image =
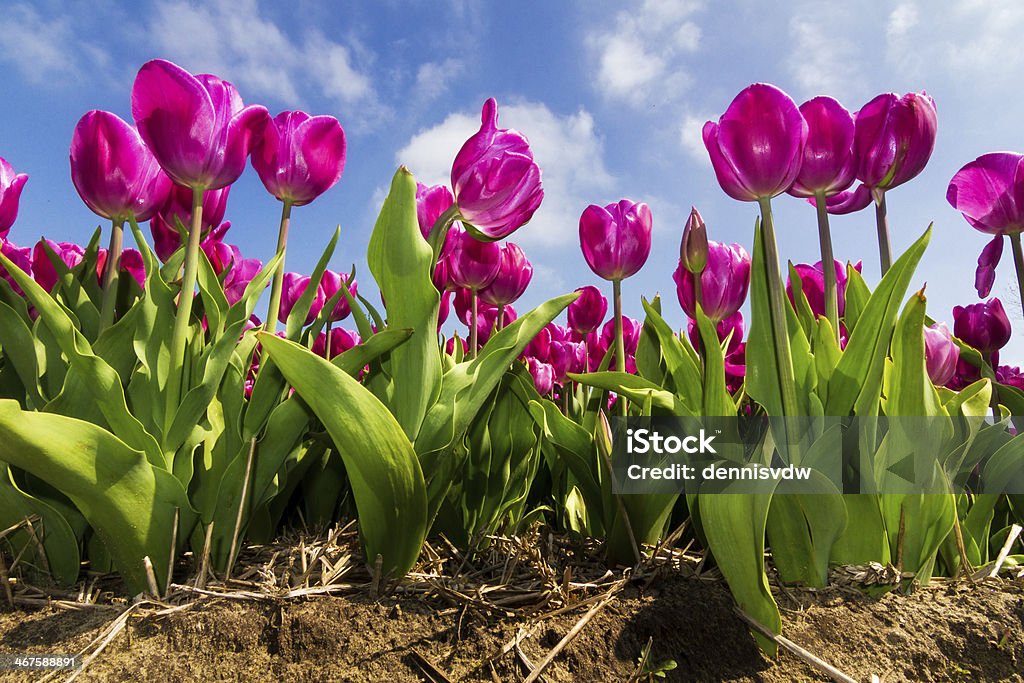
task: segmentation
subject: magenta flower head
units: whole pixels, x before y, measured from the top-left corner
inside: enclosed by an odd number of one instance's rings
[[[794,268],[800,278],[802,289],[810,307],[815,316],[826,316],[824,288],[824,271],[822,262],[819,261],[812,265],[806,264],[796,264]],[[834,263],[838,308],[838,313],[841,318],[845,311],[845,291],[848,279],[846,267],[839,261],[835,259]],[[786,291],[790,302],[794,303],[792,286],[792,282],[787,278]],[[859,273],[862,269],[862,263],[859,261],[851,267]]]
[[[232,183],[242,174],[251,147],[269,123],[269,114],[263,106],[245,107],[236,87],[218,77],[206,74],[195,76],[173,63],[159,59],[146,62],[137,73],[132,92],[132,113],[141,136],[165,172],[177,183],[195,189],[219,189]]]
[[[853,115],[834,99],[822,96],[810,100],[802,104],[799,109],[808,125],[808,134],[799,173],[788,193],[797,197],[810,198],[821,192],[828,198],[848,189],[855,179],[856,159],[854,152],[855,124]]]
[[[626,371],[635,375],[636,371],[635,356],[642,328],[642,323],[627,316],[622,316]],[[591,368],[597,368],[607,350],[615,348],[615,319],[610,319],[602,329],[598,344],[591,347],[591,356],[590,360]],[[615,368],[617,364],[613,354],[610,367]]]
[[[4,240],[17,217],[21,192],[28,178],[27,174],[17,174],[9,163],[0,156],[0,241]]]
[[[467,231],[452,227],[448,234],[445,256],[449,271],[449,278],[456,286],[478,291],[484,289],[496,278],[501,265],[501,246],[494,242],[486,242],[478,240]]]
[[[84,249],[80,245],[64,242],[59,243],[46,239],[41,239],[31,252],[31,272],[35,281],[46,291],[52,291],[58,280],[58,275],[55,267],[44,245],[48,246],[64,264],[67,268],[71,269],[78,265],[84,258]]]
[[[538,393],[542,396],[548,395],[552,391],[554,383],[554,368],[549,364],[529,356],[526,360],[528,370],[533,378],[535,387]]]
[[[334,272],[328,269],[323,272],[319,287],[323,297],[324,304],[340,291],[342,286],[346,286],[353,297],[357,297],[358,285],[354,278],[349,284],[349,276]],[[347,299],[342,295],[335,306],[329,318],[332,323],[343,320],[349,316],[351,312]]]
[[[246,289],[252,280],[262,270],[263,264],[258,258],[243,258],[237,246],[231,245],[233,256],[230,267],[224,278],[224,292],[227,300],[231,306],[240,301]]]
[[[119,272],[131,275],[140,288],[144,289],[146,276],[144,259],[139,251],[135,249],[127,248],[122,251],[119,262]],[[108,253],[107,249],[98,249],[96,274],[98,283],[102,284],[102,278],[106,263]]]
[[[496,240],[506,237],[529,221],[542,202],[543,194],[540,169],[535,160],[527,138],[515,129],[497,129],[497,103],[492,97],[484,103],[481,116],[482,124],[480,130],[466,141],[458,153],[452,167],[451,180],[455,199],[462,221],[481,240]]]
[[[858,160],[857,178],[869,188],[891,189],[916,177],[925,168],[934,148],[937,129],[937,118],[934,100],[925,93],[909,93],[901,97],[894,93],[887,93],[878,96],[862,107],[855,117],[855,142]]]
[[[773,197],[786,191],[798,177],[808,135],[808,125],[794,101],[783,91],[772,85],[759,83],[749,86],[738,94],[717,123],[710,121],[703,127],[703,139],[720,185],[729,196],[740,201],[752,201]]]
[[[586,208],[581,216],[579,226],[581,247],[585,259],[593,272],[608,281],[621,280],[631,276],[640,270],[649,256],[651,247],[652,215],[647,204],[634,202],[628,199],[624,199],[606,206],[591,205]]]
[[[9,241],[0,238],[0,252],[11,261],[20,269],[27,274],[33,275],[33,249],[28,247],[18,247]],[[11,286],[14,293],[19,296],[23,296],[24,292],[2,264],[0,264],[0,276]]]
[[[453,205],[454,198],[450,189],[444,185],[427,186],[421,183],[417,182],[416,198],[418,223],[422,234],[425,239],[429,238],[430,232],[439,217]]]
[[[132,217],[139,222],[148,221],[166,202],[172,184],[134,127],[110,112],[95,110],[85,113],[74,129],[70,153],[71,175],[73,183],[80,196],[93,212],[110,220],[122,222]]]
[[[182,244],[182,237],[177,228],[178,220],[187,231],[191,225],[192,189],[174,183],[164,204],[150,220],[150,230],[154,240],[154,250],[162,261],[166,261]],[[202,206],[202,234],[206,235],[216,228],[220,228],[221,236],[230,226],[230,222],[222,223],[226,210],[226,205],[230,190],[230,185],[223,188],[204,192]]]
[[[975,277],[975,287],[979,297],[985,297],[989,295],[994,284],[995,276],[995,269],[1001,257],[1003,249],[1003,235],[996,235],[983,249],[978,259]]]
[[[286,272],[283,277],[283,286],[278,319],[282,323],[286,323],[291,312],[297,302],[305,292],[311,282],[311,278],[294,272]],[[308,314],[304,324],[308,325],[314,321],[324,306],[325,300],[323,292],[320,288],[316,286],[316,292]]]
[[[1007,344],[1010,338],[1011,326],[1000,299],[994,297],[988,301],[969,305],[964,307],[956,306],[953,310],[955,336],[984,354],[992,354]]]
[[[568,325],[579,338],[583,338],[598,328],[603,323],[608,307],[607,299],[603,296],[598,288],[593,285],[589,285],[575,290],[581,294],[576,300],[569,304],[567,311]]]
[[[498,273],[491,283],[479,293],[481,299],[485,302],[494,306],[500,306],[510,304],[519,299],[528,287],[533,275],[533,268],[520,247],[513,243],[507,242],[501,245],[501,249]]]
[[[330,357],[333,358],[350,349],[360,344],[361,340],[357,333],[343,328],[335,328],[331,330],[331,350]],[[323,332],[318,335],[311,349],[314,354],[323,358],[326,350],[326,333]]]
[[[982,232],[993,235],[1002,235],[1024,232],[1024,155],[1008,152],[997,152],[983,155],[962,167],[952,178],[947,189],[946,199],[956,210],[960,211],[971,226]]]
[[[732,316],[742,305],[746,298],[750,281],[751,257],[741,245],[708,241],[708,262],[701,275],[701,304],[706,316],[716,323]],[[696,310],[694,298],[694,276],[680,262],[673,275],[680,304],[686,314],[691,318],[696,318]]]
[[[275,197],[294,206],[307,205],[338,182],[344,169],[346,158],[346,141],[343,129],[336,118],[329,116],[311,116],[303,111],[286,111],[277,115],[263,130],[262,138],[256,141],[252,150],[252,164],[267,190]]]
[[[932,382],[937,386],[946,386],[955,376],[961,349],[953,342],[949,327],[944,323],[940,322],[924,328],[925,347],[927,371]]]

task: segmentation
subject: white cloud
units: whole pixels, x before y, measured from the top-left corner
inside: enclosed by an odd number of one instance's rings
[[[800,90],[802,100],[826,93],[844,102],[858,99],[862,96],[865,79],[858,66],[862,60],[856,42],[849,37],[849,28],[854,20],[851,7],[815,3],[806,12],[797,7],[788,25],[792,47],[788,60],[789,69]]]
[[[589,203],[606,203],[618,198],[608,195],[614,188],[614,180],[605,167],[602,142],[595,129],[593,117],[585,109],[571,115],[559,116],[542,104],[524,102],[500,107],[499,126],[517,129],[527,135],[542,173],[545,195],[544,201],[529,224],[516,233],[513,239],[524,246],[552,247],[570,244],[577,239],[579,216]],[[449,184],[451,164],[465,140],[480,128],[479,114],[453,113],[440,124],[416,134],[396,155],[396,161],[408,166],[420,181],[429,184]]]
[[[638,8],[619,12],[611,23],[613,30],[602,28],[591,30],[584,40],[595,55],[598,67],[595,85],[606,97],[624,101],[638,107],[647,106],[651,93],[656,91],[658,99],[676,99],[686,91],[692,80],[683,65],[680,57],[699,48],[701,36],[700,27],[689,18],[701,8],[701,3],[688,0],[645,0]]]
[[[0,34],[0,60],[14,65],[26,79],[34,83],[54,85],[63,84],[80,77],[85,73],[105,72],[109,69],[111,61],[109,53],[97,45],[82,41],[75,35],[71,21],[67,16],[43,18],[30,4],[15,4],[4,9],[4,26]]]
[[[454,80],[464,72],[464,63],[451,57],[441,62],[429,62],[423,64],[418,68],[414,87],[415,94],[421,103],[426,104],[432,102],[447,92]]]
[[[167,0],[158,4],[149,26],[150,39],[167,56],[193,71],[212,72],[234,83],[246,99],[269,97],[288,107],[301,107],[305,105],[300,92],[308,87],[336,103],[343,123],[365,128],[387,117],[389,111],[381,102],[366,71],[369,65],[357,63],[373,57],[355,45],[345,45],[329,39],[317,30],[307,31],[299,41],[286,34],[269,18],[262,16],[256,0],[217,0],[204,6],[197,6],[183,0]]]
[[[687,115],[680,127],[680,142],[683,148],[692,159],[710,168],[710,159],[703,141],[702,128],[708,120],[717,120],[717,115]]]

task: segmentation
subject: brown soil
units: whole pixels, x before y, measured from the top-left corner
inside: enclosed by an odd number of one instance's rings
[[[444,611],[417,599],[379,599],[355,596],[272,602],[211,600],[168,616],[136,616],[77,680],[88,681],[446,681],[520,681],[526,668],[513,651],[485,665],[523,627],[533,624],[456,608]],[[883,681],[1024,681],[1024,582],[950,583],[906,595],[888,594],[876,599],[845,588],[817,592],[790,590],[776,595],[784,611],[784,635],[859,681],[868,681],[874,673]],[[734,615],[732,601],[722,582],[669,576],[646,588],[629,587],[601,609],[543,673],[543,681],[625,681],[631,676],[644,645],[653,638],[650,661],[676,660],[678,667],[667,674],[667,680],[792,682],[828,680],[785,651],[772,661],[762,655],[742,622]],[[0,653],[75,653],[100,634],[118,613],[112,610],[45,609],[0,613]],[[536,665],[579,620],[586,607],[543,621],[521,645],[524,657]],[[0,671],[0,681],[36,680],[39,676]],[[443,673],[429,676],[431,665]]]

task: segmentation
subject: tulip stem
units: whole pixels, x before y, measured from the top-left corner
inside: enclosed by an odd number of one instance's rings
[[[123,241],[123,231],[124,221],[116,219],[112,221],[112,228],[108,251],[103,276],[102,286],[103,290],[99,328],[99,335],[114,322],[118,285],[118,279]]]
[[[826,316],[832,327],[838,341],[840,337],[838,303],[838,293],[834,263],[835,265],[826,201],[824,193],[820,191],[815,194],[820,247],[824,280],[824,291]]]
[[[331,360],[332,325],[332,321],[328,319],[326,324],[325,337],[325,347],[324,358],[329,361]]]
[[[888,225],[886,201],[884,192],[879,192],[875,205],[876,215],[876,222],[880,257],[881,271],[881,275],[884,277],[892,265],[892,249],[889,229]]]
[[[1013,232],[1008,234],[1011,242],[1018,285],[1018,294],[1021,301],[1022,309],[1024,311],[1024,250],[1022,250],[1021,236],[1019,232]]]
[[[798,416],[795,386],[795,375],[791,356],[784,295],[782,289],[778,254],[770,202],[770,198],[765,197],[758,200],[761,212],[761,224],[764,255],[767,269],[769,308],[781,396],[783,416]]]
[[[269,333],[273,335],[276,331],[283,286],[283,281],[285,261],[285,254],[290,223],[290,216],[292,205],[290,201],[284,200],[283,204],[278,237],[277,254],[280,258],[273,280],[270,300],[265,329]]]
[[[701,279],[703,273],[693,273],[694,291],[694,316],[693,320],[695,325],[697,325],[697,317],[698,311],[702,311],[703,300]],[[696,350],[700,359],[703,368],[703,345],[698,326],[698,333],[696,337]]]
[[[497,326],[497,331],[504,329],[505,325],[505,321],[506,305],[502,304],[499,308],[499,312]]]
[[[470,330],[470,358],[475,360],[477,357],[478,333],[478,307],[479,297],[476,289],[471,289],[471,318],[472,324]]]
[[[457,205],[453,204],[438,217],[431,229],[428,238],[428,243],[431,247],[433,251],[433,262],[435,266],[438,261],[445,242],[447,233],[459,214]]]
[[[188,237],[182,282],[177,307],[177,311],[171,341],[171,364],[167,382],[167,403],[165,415],[165,428],[169,431],[181,399],[181,383],[184,372],[184,365],[187,334],[191,316],[197,274],[202,225],[202,200],[205,191],[201,188],[193,188],[192,219]]]
[[[622,311],[621,280],[617,279],[612,281],[613,285],[613,307],[615,327],[615,340],[616,348],[615,352],[616,366],[616,371],[620,373],[624,373],[626,368]],[[625,416],[627,415],[626,405],[624,397],[620,395],[617,397],[616,406],[620,415]]]

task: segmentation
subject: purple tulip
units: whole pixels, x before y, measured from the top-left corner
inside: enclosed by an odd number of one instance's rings
[[[849,190],[841,192],[831,197],[826,200],[826,206],[828,213],[835,215],[843,215],[853,213],[864,209],[873,203],[873,199],[871,191],[866,185],[861,184],[854,190]],[[808,200],[812,205],[816,203],[813,198]]]
[[[812,265],[806,264],[796,264],[794,268],[800,278],[803,292],[813,313],[816,317],[826,315],[824,288],[824,271],[821,260]],[[845,312],[845,293],[847,282],[847,270],[839,260],[834,261],[838,307],[838,313],[841,318]],[[791,304],[795,306],[791,281],[787,278],[786,292]],[[851,267],[859,273],[862,269],[862,263],[859,261]]]
[[[1000,384],[1011,386],[1024,391],[1024,372],[1022,372],[1020,367],[1016,366],[1000,365],[995,369],[996,379]]]
[[[990,294],[995,278],[995,269],[1003,252],[1003,235],[996,235],[983,249],[978,259],[975,280],[975,287],[979,297],[986,297]]]
[[[450,279],[456,286],[478,291],[488,286],[497,276],[501,263],[501,247],[496,243],[477,240],[467,231],[454,227],[449,231],[445,257],[448,265]]]
[[[286,272],[283,277],[283,287],[278,318],[281,323],[286,323],[291,312],[297,302],[305,292],[311,281],[311,277],[292,272]],[[303,324],[307,325],[313,322],[322,309],[325,303],[323,291],[318,286],[307,316]]]
[[[346,157],[346,141],[342,127],[336,118],[329,116],[311,116],[303,111],[287,111],[279,114],[266,126],[261,137],[252,147],[252,165],[266,188],[273,196],[294,206],[307,205],[338,182],[344,169]]]
[[[649,256],[651,247],[652,215],[647,204],[633,202],[627,198],[606,206],[590,205],[584,210],[579,223],[580,243],[585,259],[593,272],[604,279],[612,281],[626,279],[640,270]]]
[[[716,324],[716,332],[720,343],[729,338],[729,343],[726,349],[724,359],[727,388],[733,393],[742,385],[745,375],[745,349],[746,345],[743,341],[744,329],[744,320],[742,314],[738,311],[732,315]],[[689,319],[687,328],[688,336],[694,348],[700,348],[699,332],[695,320]]]
[[[799,109],[808,125],[808,136],[799,173],[788,193],[794,196],[808,198],[820,193],[829,198],[849,188],[855,179],[856,159],[854,152],[855,123],[853,115],[834,99],[822,96],[810,100],[802,104]]]
[[[448,339],[445,345],[445,352],[450,356],[455,356],[455,348],[456,338],[453,337]],[[459,342],[461,347],[463,356],[468,355],[468,345],[466,339],[459,338]]]
[[[520,247],[514,243],[508,242],[501,245],[499,267],[497,275],[488,286],[479,292],[481,300],[494,306],[511,304],[520,298],[530,283],[533,273],[533,268]]]
[[[137,283],[141,289],[145,288],[146,273],[144,260],[140,252],[135,249],[128,248],[122,250],[119,262],[119,272],[130,274]],[[98,249],[97,262],[97,281],[102,285],[102,279],[108,253],[106,249]]]
[[[691,212],[683,231],[680,247],[680,260],[682,265],[689,273],[696,274],[702,273],[706,267],[708,258],[708,241],[706,225],[696,207],[691,207]]]
[[[703,127],[703,138],[719,183],[727,194],[737,200],[750,201],[773,197],[786,191],[798,176],[808,135],[808,125],[794,101],[783,91],[772,85],[759,83],[750,86],[739,93],[717,123],[710,121]]]
[[[227,300],[231,306],[240,301],[246,289],[252,280],[262,270],[263,264],[258,258],[243,258],[237,246],[231,245],[234,256],[227,274],[224,279],[224,292]]]
[[[944,323],[940,322],[924,328],[925,347],[927,371],[932,382],[937,386],[946,386],[955,376],[961,349],[953,342],[949,327]]]
[[[46,250],[44,244],[49,247],[64,264],[67,268],[72,269],[84,259],[84,249],[80,245],[64,242],[57,243],[47,239],[42,239],[35,246],[31,253],[31,271],[34,279],[45,291],[52,291],[58,280],[57,271]],[[102,273],[102,264],[98,264]]]
[[[446,290],[441,292],[437,326],[439,332],[441,328],[445,323],[450,313],[452,293]]]
[[[17,217],[21,192],[28,178],[27,174],[16,174],[12,166],[0,156],[0,242],[4,241]]]
[[[154,250],[161,261],[166,261],[183,244],[181,235],[176,228],[178,220],[187,231],[191,225],[192,199],[193,192],[190,188],[174,184],[165,203],[150,220],[150,228],[154,241]],[[230,186],[215,190],[209,190],[204,193],[202,207],[202,232],[204,236],[219,227],[222,234],[230,227],[230,223],[223,223]]]
[[[218,77],[206,74],[195,76],[173,63],[163,60],[152,60],[142,66],[134,82],[132,93],[132,113],[141,136],[165,172],[178,184],[197,189],[218,189],[233,183],[242,173],[252,145],[269,123],[269,114],[263,106],[245,107],[236,87]]]
[[[549,364],[532,357],[527,358],[527,366],[530,373],[533,378],[536,390],[542,396],[548,395],[552,390],[554,385],[555,375],[554,368]]]
[[[346,286],[354,298],[358,292],[358,285],[355,279],[349,284],[349,276],[334,272],[328,269],[323,272],[319,287],[324,299],[324,304],[340,291],[342,286]],[[351,312],[347,299],[342,295],[335,306],[329,318],[332,323],[343,320],[349,316]]]
[[[110,112],[94,110],[85,114],[75,127],[71,145],[70,157],[72,181],[80,196],[93,212],[105,218],[122,223],[132,217],[139,222],[148,221],[166,203],[172,184],[170,179],[163,171],[135,128]]]
[[[9,241],[0,238],[0,252],[11,261],[16,266],[28,275],[33,275],[33,249],[28,247],[18,247]],[[15,294],[19,296],[23,296],[24,292],[2,264],[0,264],[0,277],[4,278],[12,288]]]
[[[632,374],[636,373],[635,356],[642,328],[641,322],[623,315],[623,337],[625,352],[625,371]],[[598,343],[594,345],[587,344],[590,350],[590,366],[596,369],[609,348],[614,348],[615,342],[615,329],[614,320],[609,320],[603,327]],[[616,360],[613,353],[611,367],[616,367]]]
[[[498,330],[499,320],[503,317],[502,327],[506,326],[517,319],[518,315],[515,309],[512,305],[506,305],[503,307],[496,307],[488,306],[478,309],[477,330],[477,338],[478,346],[482,347],[490,338],[494,332]]]
[[[428,239],[432,228],[440,216],[452,206],[454,199],[451,191],[446,185],[427,186],[421,183],[417,182],[416,198],[418,223],[424,239]]]
[[[856,128],[855,141],[858,161],[857,178],[869,188],[887,190],[900,185],[916,177],[925,167],[934,149],[937,127],[937,118],[934,100],[924,92],[907,94],[901,97],[894,93],[881,94],[862,107],[855,117]]]
[[[954,307],[954,335],[987,356],[996,352],[1009,342],[1011,331],[1011,326],[1001,302],[999,298],[992,298],[986,302]]]
[[[462,220],[480,239],[497,240],[507,236],[528,222],[542,202],[541,170],[535,161],[527,139],[516,130],[497,128],[497,103],[492,97],[483,104],[481,129],[466,141],[458,153],[453,164],[451,178],[454,197]]]
[[[575,290],[581,294],[576,300],[569,304],[567,311],[569,326],[578,337],[578,341],[598,328],[603,323],[608,307],[608,302],[597,287],[589,285]]]
[[[713,241],[708,241],[708,258],[706,266],[700,277],[701,287],[701,305],[706,316],[714,322],[719,322],[729,317],[739,310],[746,298],[750,279],[751,257],[740,244],[726,244]],[[673,274],[680,306],[690,318],[696,318],[696,310],[694,298],[694,275],[684,268],[681,261]]]
[[[995,235],[1004,235],[1024,231],[1024,155],[1007,152],[997,152],[983,155],[962,167],[952,178],[947,189],[946,199],[956,210],[960,211],[971,226],[984,233]]]
[[[331,328],[331,350],[330,357],[333,358],[361,343],[360,337],[356,332],[347,330],[342,328]],[[324,357],[326,349],[326,333],[321,332],[317,337],[312,347],[312,351],[316,356]]]

